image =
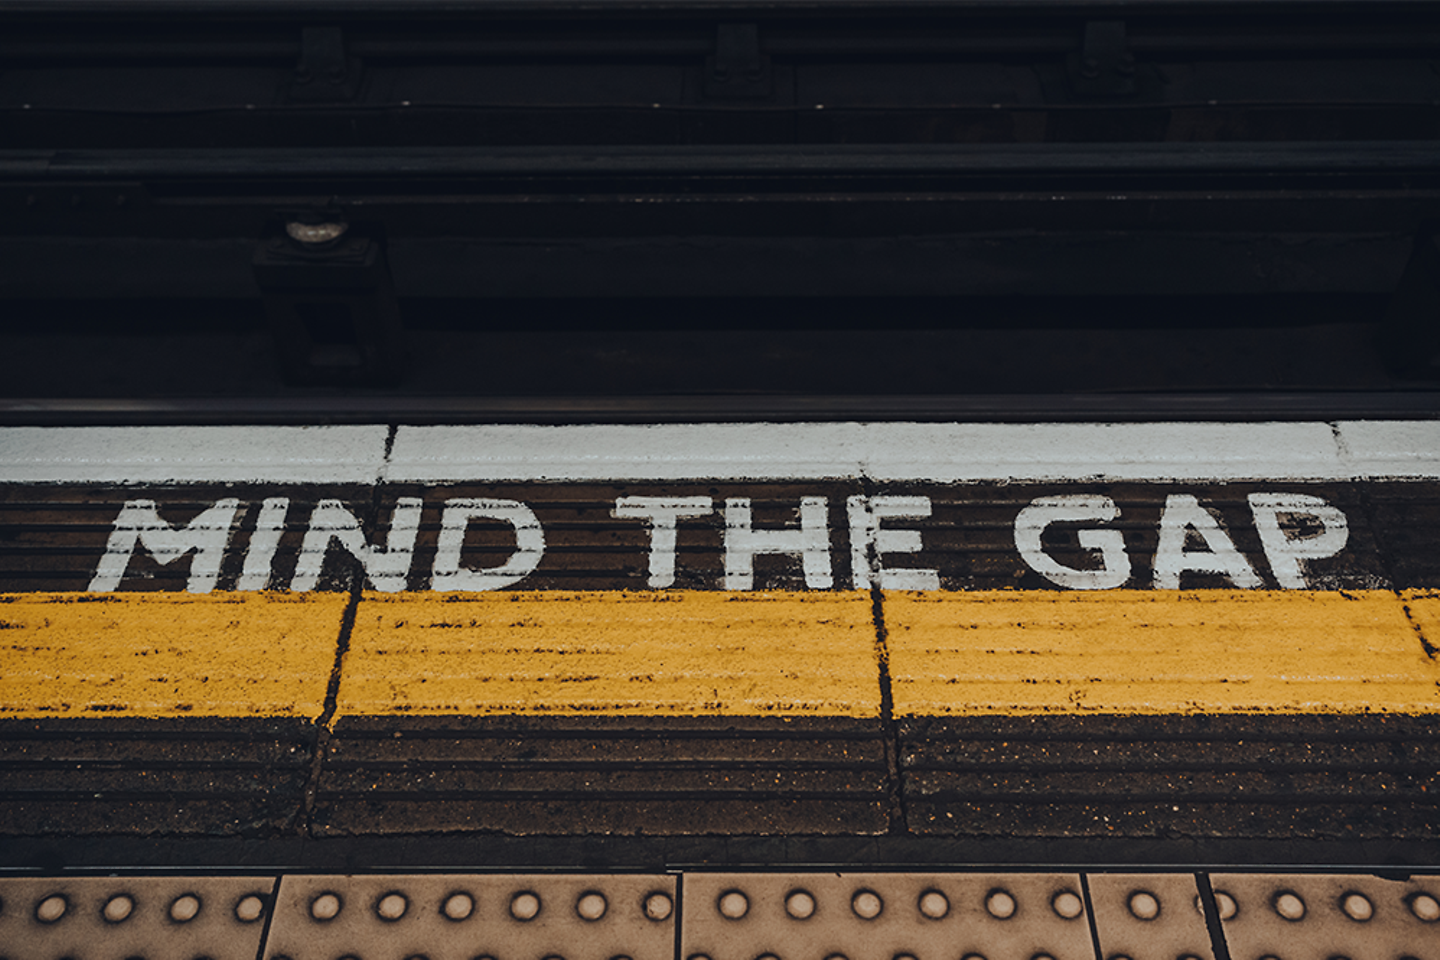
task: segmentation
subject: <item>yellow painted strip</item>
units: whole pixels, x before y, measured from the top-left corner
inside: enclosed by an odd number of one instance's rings
[[[338,714],[392,714],[834,715],[863,717],[878,716],[880,698],[870,596],[866,593],[570,592],[413,595],[367,594],[360,606],[342,673]]]
[[[1440,665],[1425,655],[1418,631],[1440,646],[1440,591],[1217,591],[886,593],[885,608],[895,709],[898,715],[1082,713],[1440,713]],[[876,717],[880,699],[870,600],[865,593],[555,592],[472,594],[367,594],[360,605],[342,673],[340,714],[799,715]],[[346,597],[338,594],[224,593],[219,594],[0,594],[0,717],[320,716]]]
[[[1206,591],[1115,591],[1084,593],[1007,591],[939,594],[887,594],[884,604],[896,715],[955,715],[1071,713],[1440,713],[1440,665],[1426,656],[1396,592]],[[1440,601],[1420,600],[1424,615],[1440,620]]]
[[[44,594],[0,594],[0,717],[320,716],[347,597],[339,594],[209,593]]]
[[[1440,648],[1440,589],[1408,589],[1400,592],[1412,622],[1430,648]]]

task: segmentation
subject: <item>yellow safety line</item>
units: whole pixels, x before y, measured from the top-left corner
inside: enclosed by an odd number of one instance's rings
[[[1387,591],[1213,591],[1000,592],[891,594],[884,600],[894,705],[897,715],[1296,713],[1440,713],[1440,664],[1428,657],[1404,606],[1405,597],[1435,616],[1435,602]]]
[[[1422,647],[1428,647],[1432,656],[1440,655],[1440,590],[1432,589],[1411,589],[1401,591],[1402,600],[1413,627],[1422,643]]]
[[[213,593],[202,595],[151,592],[106,594],[0,594],[0,717],[217,717],[290,716],[314,718],[321,714],[347,596],[338,594]]]
[[[748,593],[660,592],[530,592],[413,596],[368,594],[359,609],[342,675],[337,715],[404,713],[430,714],[791,715],[877,716],[880,702],[871,599],[866,592]]]
[[[1440,638],[1440,591],[1116,591],[1095,592],[1023,591],[884,594],[883,606],[894,711],[899,716],[1001,714],[1440,713],[1440,665],[1425,650]],[[878,716],[882,699],[871,597],[864,592],[552,592],[365,594],[359,604],[341,672],[336,715],[589,715]],[[0,717],[320,716],[349,597],[331,593],[0,594]]]

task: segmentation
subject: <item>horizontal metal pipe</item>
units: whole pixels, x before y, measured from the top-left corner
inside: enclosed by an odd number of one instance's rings
[[[849,10],[895,13],[909,10],[1054,12],[1063,14],[1119,12],[1218,12],[1260,15],[1278,12],[1297,13],[1312,10],[1331,11],[1355,6],[1355,0],[199,0],[0,0],[0,14],[16,13],[72,15],[76,13],[143,14],[184,12],[202,15],[281,14],[293,18],[316,13],[366,15],[400,13],[409,15],[502,12],[532,13],[540,10],[597,13],[612,11],[659,11],[697,13],[712,10],[770,12]],[[1434,0],[1366,0],[1367,13],[1379,14],[1393,10],[1415,10],[1434,5]]]
[[[367,396],[136,399],[132,398],[0,398],[0,424],[251,423],[372,422],[388,420],[410,424],[434,422],[526,423],[744,421],[799,421],[864,417],[873,420],[917,420],[982,419],[988,421],[1080,421],[1121,417],[1130,420],[1302,420],[1340,418],[1384,419],[1440,416],[1440,391],[1315,393],[1097,394],[934,396],[601,396],[539,397]]]
[[[1227,143],[970,145],[956,146],[864,146],[804,145],[724,147],[412,148],[196,150],[0,150],[0,181],[17,179],[306,178],[559,177],[825,175],[939,174],[943,175],[1206,174],[1384,174],[1440,172],[1440,143],[1423,141],[1351,143]]]

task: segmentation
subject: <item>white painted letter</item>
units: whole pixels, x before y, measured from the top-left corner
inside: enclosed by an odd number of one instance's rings
[[[1031,568],[1058,586],[1086,590],[1113,589],[1123,585],[1131,576],[1131,565],[1120,530],[1079,530],[1077,536],[1078,544],[1084,550],[1099,552],[1101,564],[1097,570],[1081,570],[1062,565],[1044,551],[1042,537],[1046,527],[1058,522],[1109,522],[1120,518],[1119,508],[1110,497],[1087,495],[1060,495],[1036,498],[1017,515],[1014,532],[1015,544],[1022,557]]]
[[[922,519],[930,516],[932,511],[931,498],[924,496],[852,496],[847,499],[847,512],[850,530],[852,578],[854,589],[868,590],[874,580],[884,589],[903,590],[939,590],[938,570],[932,569],[908,569],[888,570],[883,567],[882,555],[892,553],[916,553],[922,550],[921,531],[881,529],[881,520],[885,518]]]
[[[1316,559],[1335,556],[1348,542],[1348,523],[1344,513],[1317,497],[1290,493],[1279,494],[1251,493],[1248,499],[1264,552],[1279,585],[1285,589],[1304,589],[1307,585],[1299,562],[1303,559]],[[1279,518],[1282,514],[1314,517],[1322,527],[1320,533],[1312,537],[1292,538],[1280,527]]]
[[[432,576],[432,591],[486,591],[499,589],[517,583],[536,569],[542,560],[545,547],[543,531],[538,519],[528,506],[516,500],[459,498],[445,501]],[[472,570],[461,567],[461,555],[466,529],[475,519],[490,519],[507,523],[515,530],[516,550],[501,566]]]
[[[397,592],[405,588],[422,510],[422,501],[418,498],[397,498],[384,550],[368,545],[356,517],[337,499],[324,499],[317,503],[302,543],[296,570],[289,589],[294,592],[308,592],[317,586],[327,549],[332,541],[337,542],[360,562],[370,583],[381,592]]]
[[[1239,588],[1256,588],[1263,584],[1249,563],[1239,552],[1216,518],[1191,495],[1175,494],[1168,496],[1160,518],[1158,546],[1154,562],[1154,588],[1159,589],[1179,590],[1182,574],[1188,571],[1221,574]],[[1194,530],[1208,547],[1203,551],[1185,551],[1187,532]]]
[[[192,559],[186,590],[191,593],[208,593],[215,587],[224,553],[239,505],[238,499],[226,497],[201,513],[183,528],[176,528],[158,517],[156,501],[147,500],[126,501],[117,517],[104,554],[88,588],[89,592],[109,592],[115,590],[123,578],[137,544],[143,545],[157,563],[164,565],[193,550],[196,556]]]
[[[705,516],[713,513],[713,501],[707,497],[661,498],[650,497],[620,497],[611,515],[617,518],[646,520],[650,527],[649,575],[648,586],[654,589],[670,587],[674,583],[676,558],[677,524],[679,519]]]
[[[796,554],[801,555],[806,585],[809,589],[829,589],[833,584],[829,547],[828,521],[826,500],[822,497],[803,497],[799,507],[801,529],[769,530],[753,530],[751,500],[747,498],[727,498],[725,506],[725,590],[748,590],[753,588],[753,559],[756,554]]]
[[[280,541],[290,500],[282,497],[265,499],[246,550],[241,576],[237,584],[237,591],[266,590],[270,579],[272,562]]]

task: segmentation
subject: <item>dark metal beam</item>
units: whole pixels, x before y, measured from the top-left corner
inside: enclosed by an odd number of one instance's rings
[[[1440,141],[1391,142],[900,145],[805,145],[705,147],[466,147],[209,150],[106,150],[0,151],[0,179],[122,179],[246,178],[289,179],[320,177],[332,182],[345,178],[382,178],[388,180],[464,177],[596,177],[829,175],[1063,176],[1132,175],[1293,175],[1440,174]]]
[[[1221,392],[1202,394],[1107,394],[903,396],[618,396],[482,397],[379,395],[200,398],[0,398],[0,425],[204,424],[243,423],[575,423],[863,420],[1027,422],[1036,421],[1265,421],[1335,419],[1431,419],[1440,417],[1439,391],[1367,391],[1308,393]]]
[[[706,11],[725,10],[811,11],[820,8],[896,12],[911,10],[1055,12],[1069,14],[1092,11],[1161,12],[1216,12],[1254,14],[1282,11],[1298,13],[1354,6],[1354,0],[822,0],[587,0],[0,0],[0,13],[38,13],[55,15],[79,13],[198,13],[211,16],[256,13],[302,16],[314,11],[360,14],[453,14],[469,12],[526,12],[549,10],[594,12],[616,10]],[[1434,6],[1434,0],[1366,0],[1366,7],[1376,13]]]

